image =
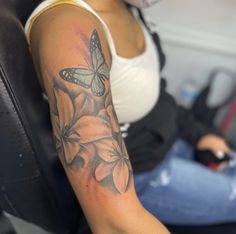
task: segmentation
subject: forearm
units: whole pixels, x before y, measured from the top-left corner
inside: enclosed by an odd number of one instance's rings
[[[152,216],[143,209],[137,212],[140,212],[138,213],[133,214],[132,213],[133,217],[129,216],[124,222],[118,221],[118,219],[112,223],[111,223],[109,227],[103,227],[98,229],[93,233],[96,234],[135,234],[133,233],[142,234],[170,234],[170,232],[159,222],[158,222],[156,218]]]
[[[139,201],[135,203],[132,198],[131,200],[127,199],[121,204],[117,207],[112,208],[112,204],[109,208],[108,206],[108,211],[104,210],[100,211],[101,216],[97,217],[96,222],[93,222],[93,226],[90,225],[92,229],[94,234],[135,234],[133,233],[142,234],[169,234],[168,230],[153,216],[143,208]],[[106,216],[109,215],[109,217]]]

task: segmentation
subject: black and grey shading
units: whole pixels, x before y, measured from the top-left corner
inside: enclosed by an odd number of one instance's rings
[[[92,93],[96,96],[102,96],[105,92],[105,86],[104,82],[109,79],[109,68],[105,61],[105,58],[102,49],[98,34],[96,30],[94,30],[90,39],[89,43],[90,61],[92,61],[88,65],[88,67],[68,68],[63,69],[59,73],[60,77],[64,80],[81,86],[87,89],[91,88]]]

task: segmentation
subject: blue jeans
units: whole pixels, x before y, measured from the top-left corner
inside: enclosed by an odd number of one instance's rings
[[[140,174],[134,176],[136,190],[139,198],[143,205],[148,210],[161,221],[168,224],[187,225],[200,225],[232,222],[236,222],[236,167],[234,161],[223,170],[215,172],[210,170],[206,167],[194,161],[193,160],[193,149],[183,141],[178,140],[166,156],[166,157],[154,170]]]

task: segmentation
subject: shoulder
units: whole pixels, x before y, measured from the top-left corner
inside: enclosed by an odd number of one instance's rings
[[[84,8],[79,6],[76,6],[68,4],[62,4],[48,9],[44,12],[38,16],[34,23],[33,28],[38,28],[42,30],[44,29],[45,30],[50,28],[51,27],[59,26],[65,30],[71,28],[72,28],[73,25],[80,26],[81,29],[85,30],[95,26],[98,28],[102,29],[102,25],[98,18],[91,12]],[[58,28],[54,28],[55,31]]]
[[[103,48],[104,53],[107,58],[110,57],[110,53],[106,34],[103,26],[101,22],[94,14],[83,8],[67,4],[62,4],[49,9],[43,13],[37,18],[32,27],[31,34],[31,47],[39,48],[40,46],[45,47],[53,49],[57,51],[58,49],[62,51],[66,48],[71,45],[79,44],[80,48],[84,46],[86,47],[87,42],[89,41],[94,31],[96,31],[99,37],[100,42]]]

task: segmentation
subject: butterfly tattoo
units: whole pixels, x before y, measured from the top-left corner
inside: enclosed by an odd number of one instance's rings
[[[91,89],[92,93],[97,96],[102,96],[105,92],[105,86],[104,82],[109,79],[109,68],[105,61],[105,58],[102,49],[98,34],[96,30],[94,30],[91,36],[89,44],[89,51],[91,59],[90,58],[91,61],[89,65],[88,63],[88,67],[68,68],[61,70],[59,74],[62,79],[69,82],[76,84],[83,87],[87,89]]]

